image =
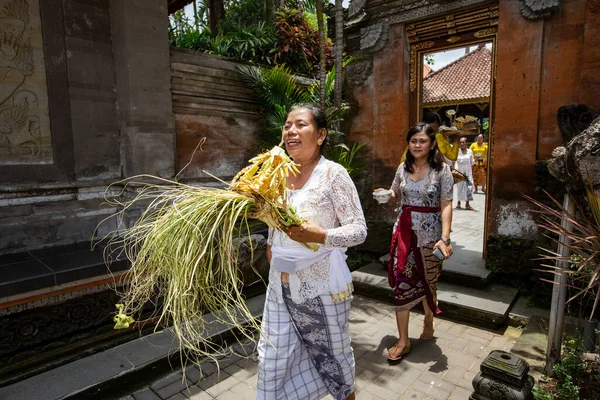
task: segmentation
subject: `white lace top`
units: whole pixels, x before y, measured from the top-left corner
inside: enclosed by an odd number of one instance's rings
[[[360,244],[366,239],[367,234],[366,223],[356,188],[346,170],[339,164],[321,157],[307,182],[300,190],[289,190],[289,201],[296,209],[299,215],[316,225],[327,230],[325,241],[321,246],[346,248]],[[323,294],[330,294],[329,276],[330,258],[326,257],[307,268],[302,270],[295,274],[290,274],[290,289],[292,298],[295,302],[300,303]],[[292,240],[283,232],[269,229],[268,243],[272,246],[291,247],[303,245]],[[281,285],[281,274],[271,266],[269,276],[269,284],[277,295],[278,299],[282,302]]]
[[[408,172],[404,169],[404,163],[401,163],[397,170],[391,189],[395,192],[396,196],[400,196],[402,206],[406,204],[414,206],[435,207],[440,207],[441,200],[451,201],[453,197],[453,177],[449,166],[445,164],[440,172],[430,169],[425,177],[416,182],[411,179]],[[440,240],[442,231],[441,213],[428,213],[412,212],[412,229],[416,234],[419,247]],[[401,207],[398,218],[394,227],[394,231],[402,213]]]

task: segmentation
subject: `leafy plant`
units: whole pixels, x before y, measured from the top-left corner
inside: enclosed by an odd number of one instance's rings
[[[313,28],[305,16],[304,12],[299,9],[286,9],[284,8],[276,13],[276,19],[274,26],[279,38],[275,44],[274,55],[274,62],[278,64],[284,64],[291,68],[296,72],[313,76],[318,71],[319,59],[319,42],[318,31]],[[327,69],[330,70],[333,64],[331,43],[326,44]]]
[[[257,94],[262,109],[265,125],[262,147],[269,147],[277,144],[281,141],[282,129],[288,112],[293,105],[300,103],[319,103],[319,87],[317,82],[303,81],[291,74],[291,70],[287,66],[280,65],[273,68],[259,68],[251,66],[241,66],[237,68],[246,86],[251,89]],[[333,106],[335,73],[333,69],[328,75],[326,81],[326,112],[330,140],[328,140],[330,158],[344,166],[353,178],[359,175],[362,170],[362,165],[355,156],[363,145],[356,143],[349,147],[343,143],[343,133],[335,129],[343,119],[349,107],[346,102],[337,107]],[[346,65],[353,60],[349,59],[345,61]]]
[[[258,68],[250,66],[239,66],[237,69],[240,74],[246,86],[251,89],[258,95],[258,99],[262,109],[265,120],[265,135],[263,139],[265,147],[270,147],[279,143],[281,139],[282,128],[285,123],[285,119],[288,111],[295,104],[309,101],[309,96],[306,88],[301,86],[293,75],[291,75],[291,70],[286,65],[279,65],[272,68]]]
[[[576,289],[576,293],[568,299],[567,303],[581,296],[592,295],[594,300],[589,319],[592,319],[600,298],[599,281],[600,267],[600,201],[590,182],[586,188],[586,205],[589,211],[577,203],[577,208],[581,216],[588,215],[592,218],[582,218],[570,213],[555,199],[548,195],[552,201],[551,205],[546,205],[527,196],[524,196],[538,208],[531,211],[540,215],[540,221],[536,224],[547,232],[546,236],[550,238],[553,242],[567,247],[570,251],[571,255],[567,257],[563,256],[552,249],[540,248],[543,252],[542,259],[547,263],[543,265],[553,274],[567,274],[571,279],[571,287]],[[571,266],[571,269],[563,269],[557,265],[559,261]],[[564,217],[572,226],[571,231],[561,222]],[[568,239],[566,243],[561,242],[560,236]]]
[[[338,163],[345,167],[352,179],[356,179],[363,171],[363,167],[361,162],[356,160],[355,157],[357,153],[364,145],[364,143],[360,143],[354,142],[350,148],[346,144],[342,143],[333,146],[329,151],[330,157]]]
[[[176,13],[171,17],[169,32],[171,45],[177,47],[214,54],[261,64],[272,64],[273,60],[272,52],[277,38],[276,32],[270,22],[260,21],[253,24],[243,24],[230,21],[224,22],[216,37],[212,37],[210,29],[205,24],[201,30],[197,30],[187,17]]]

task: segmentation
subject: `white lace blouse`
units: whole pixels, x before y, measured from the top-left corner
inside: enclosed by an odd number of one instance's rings
[[[294,206],[301,217],[322,228],[327,230],[325,242],[320,246],[346,248],[360,244],[366,239],[367,231],[365,220],[356,188],[346,170],[339,164],[321,157],[307,182],[301,189],[288,191],[290,204]],[[329,278],[330,258],[326,257],[307,268],[299,271],[295,274],[291,273],[289,279],[291,295],[294,302],[300,303],[323,294],[331,294]],[[303,246],[288,237],[285,233],[270,229],[268,242],[271,246],[292,247]],[[277,295],[278,299],[282,302],[281,285],[281,273],[271,266],[269,276],[269,284]]]

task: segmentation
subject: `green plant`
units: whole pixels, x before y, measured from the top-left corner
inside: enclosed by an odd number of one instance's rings
[[[284,8],[276,13],[276,19],[274,26],[279,38],[275,44],[274,55],[274,62],[278,64],[284,64],[291,68],[296,72],[314,76],[318,70],[319,60],[319,42],[318,31],[312,28],[303,11],[299,9],[286,9]],[[326,44],[327,70],[331,69],[333,64],[331,43]]]
[[[350,148],[346,144],[342,143],[335,145],[329,150],[329,154],[332,159],[343,166],[346,169],[353,180],[357,178],[363,171],[363,166],[361,162],[356,160],[355,157],[357,153],[364,145],[364,143],[360,143],[354,142]]]
[[[567,274],[570,278],[570,286],[576,289],[576,293],[568,299],[567,303],[581,296],[592,295],[594,302],[588,318],[592,320],[600,298],[600,281],[599,277],[600,271],[600,201],[590,182],[586,188],[586,202],[585,207],[577,203],[578,215],[573,215],[567,210],[555,199],[548,194],[552,205],[546,205],[527,196],[524,196],[538,208],[531,210],[540,216],[538,226],[546,231],[546,235],[555,243],[565,245],[570,251],[570,256],[564,256],[551,249],[540,247],[543,252],[542,259],[547,263],[543,266],[552,274]],[[562,270],[559,264],[564,262],[571,268]],[[572,227],[570,230],[562,220],[568,221]],[[567,238],[565,243],[561,238]]]
[[[552,394],[549,389],[545,386],[536,385],[533,389],[534,398],[537,400],[554,400],[554,398]]]
[[[300,83],[299,79],[291,74],[291,70],[285,66],[280,65],[273,68],[261,68],[250,66],[241,66],[237,68],[246,86],[256,93],[263,112],[265,126],[261,146],[270,147],[277,144],[281,141],[282,129],[289,109],[294,105],[300,103],[319,103],[319,92],[318,83],[308,84]],[[362,170],[362,164],[355,156],[363,145],[356,143],[349,147],[343,143],[344,134],[336,129],[342,120],[349,107],[346,102],[337,107],[333,107],[333,97],[335,77],[334,69],[328,75],[326,81],[326,112],[329,138],[328,145],[328,151],[330,158],[344,166],[353,178],[359,175]],[[353,60],[347,59],[344,66]]]

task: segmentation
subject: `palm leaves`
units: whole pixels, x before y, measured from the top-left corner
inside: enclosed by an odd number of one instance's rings
[[[589,184],[586,189],[586,204],[589,209],[589,213],[580,205],[578,205],[579,215],[570,214],[557,200],[548,195],[553,205],[546,205],[527,196],[524,196],[538,208],[531,210],[540,216],[538,226],[547,232],[545,236],[549,237],[554,243],[563,245],[570,250],[571,256],[565,257],[551,249],[541,248],[543,252],[541,259],[546,262],[543,266],[550,272],[554,274],[567,274],[571,279],[570,287],[576,289],[576,293],[569,298],[567,302],[572,301],[578,297],[590,295],[594,296],[594,303],[591,311],[590,320],[594,314],[600,299],[600,200],[594,190],[593,186]],[[566,270],[558,266],[562,263],[570,264],[572,269]],[[561,241],[560,237],[567,238],[565,242]],[[580,218],[588,214],[591,218]],[[563,218],[569,224],[563,224]],[[568,225],[572,225],[572,229],[568,229]]]
[[[290,69],[283,65],[272,68],[259,68],[251,66],[239,66],[237,69],[240,74],[245,85],[252,90],[258,95],[265,119],[266,136],[262,139],[267,147],[278,144],[281,139],[281,130],[284,124],[287,113],[294,104],[306,102],[310,102],[310,94],[307,89],[301,85],[291,73]]]

